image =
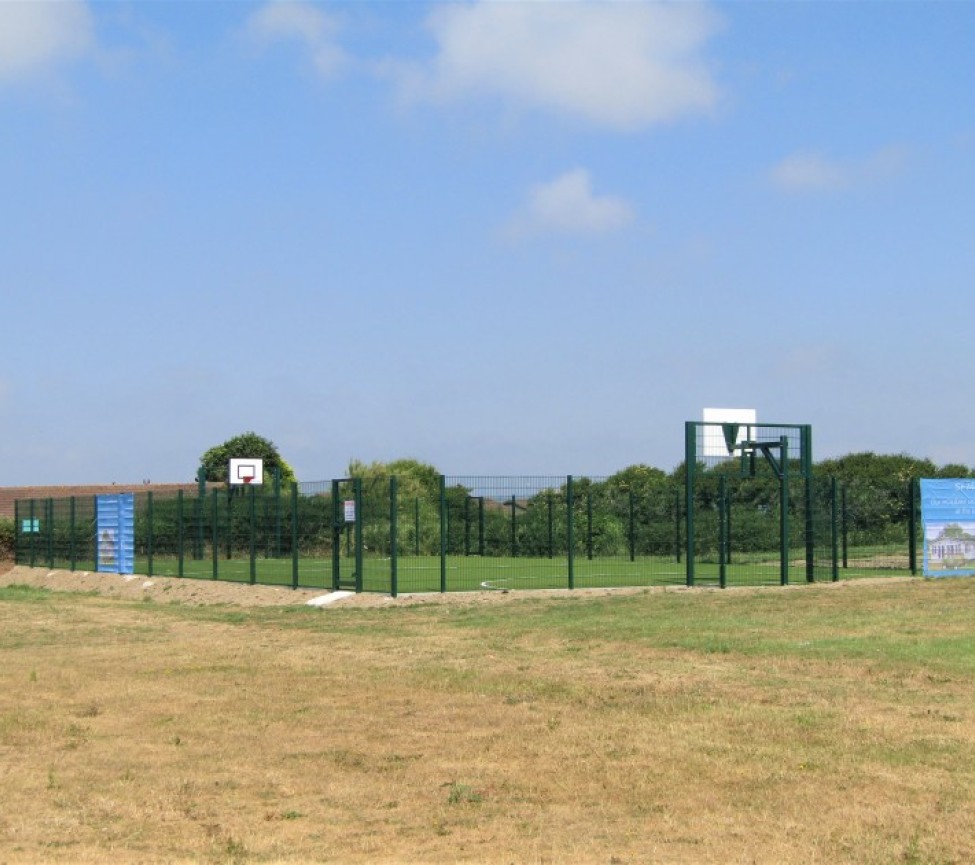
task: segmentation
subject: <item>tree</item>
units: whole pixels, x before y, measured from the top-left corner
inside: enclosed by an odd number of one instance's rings
[[[264,482],[269,482],[274,475],[275,469],[279,469],[282,486],[293,483],[296,479],[292,468],[281,456],[273,442],[253,432],[246,432],[207,450],[201,457],[201,466],[205,469],[207,481],[227,481],[230,458],[259,458],[263,460]]]
[[[936,473],[936,477],[945,479],[960,478],[968,478],[972,476],[972,470],[962,464],[950,463],[940,467]]]
[[[666,484],[668,475],[660,469],[643,464],[635,464],[627,467],[617,472],[608,478],[606,482],[609,487],[625,492],[633,492],[637,494],[645,494]]]
[[[362,479],[362,512],[373,515],[375,525],[382,525],[382,515],[388,514],[389,502],[389,479],[395,476],[398,484],[397,495],[400,515],[398,535],[399,543],[403,550],[418,550],[425,554],[435,554],[440,548],[440,473],[436,467],[411,458],[402,458],[389,462],[375,461],[368,463],[352,458],[347,469],[347,477]],[[451,488],[446,491],[448,512],[467,495],[467,489]],[[388,541],[388,529],[384,526],[371,541],[366,535],[366,543],[370,548],[381,549]]]
[[[433,503],[439,502],[439,472],[434,466],[409,458],[401,458],[388,463],[377,461],[368,464],[357,459],[351,460],[348,467],[348,477],[359,477],[364,479],[397,477],[399,485],[399,496],[406,501],[418,497]]]
[[[835,476],[839,481],[850,482],[855,481],[899,488],[912,479],[922,477],[933,477],[937,475],[937,468],[931,460],[924,458],[918,458],[905,454],[876,454],[872,452],[860,452],[848,454],[839,458],[823,460],[816,465],[817,473],[827,476]]]

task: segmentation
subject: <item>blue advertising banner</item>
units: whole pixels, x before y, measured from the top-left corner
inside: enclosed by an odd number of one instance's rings
[[[134,495],[130,493],[96,496],[96,544],[97,554],[96,571],[130,575],[134,572]]]
[[[921,505],[924,536],[924,551],[923,574],[931,577],[975,575],[975,479],[921,479]]]

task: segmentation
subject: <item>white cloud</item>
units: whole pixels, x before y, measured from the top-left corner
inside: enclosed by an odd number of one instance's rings
[[[881,180],[901,174],[908,161],[910,154],[907,147],[899,145],[893,145],[882,149],[871,155],[860,165],[860,176],[866,180]]]
[[[63,63],[80,58],[92,51],[95,44],[92,13],[84,0],[62,0],[58,2],[31,2],[27,0],[13,0],[13,2],[0,2],[0,82],[19,80],[33,75],[45,73]]]
[[[509,225],[509,233],[515,237],[541,233],[602,234],[622,228],[634,219],[632,209],[622,198],[611,196],[597,196],[592,193],[590,174],[582,168],[567,172],[549,183],[537,184],[531,190],[526,203]]]
[[[346,55],[336,41],[337,25],[333,19],[311,3],[294,0],[273,0],[252,14],[248,19],[246,29],[249,36],[263,45],[280,41],[295,41],[301,44],[308,50],[314,67],[319,74],[330,77],[346,62]]]
[[[907,153],[903,147],[891,146],[880,150],[861,160],[840,160],[830,159],[818,153],[804,152],[793,154],[785,158],[772,167],[769,173],[772,183],[781,190],[788,192],[828,192],[841,190],[873,181],[882,180],[900,173],[906,161]]]
[[[472,4],[447,4],[438,7],[427,22],[439,48],[435,59],[426,66],[399,67],[402,95],[411,100],[444,102],[472,96],[493,96],[525,108],[538,108],[581,118],[599,125],[627,130],[673,119],[683,114],[711,110],[717,99],[717,88],[703,56],[704,46],[717,27],[717,16],[703,3],[559,2],[505,3],[480,1]]]
[[[772,168],[770,174],[773,183],[781,189],[788,191],[818,191],[839,189],[847,184],[847,172],[841,164],[814,153],[797,153],[783,159]]]

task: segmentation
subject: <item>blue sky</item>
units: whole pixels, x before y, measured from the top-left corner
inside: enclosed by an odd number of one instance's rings
[[[974,362],[964,335],[975,314],[975,4],[963,2],[836,3],[386,2],[8,2],[0,13],[0,485],[190,480],[204,450],[246,430],[270,437],[303,481],[341,476],[350,460],[421,459],[448,474],[606,474],[639,462],[670,470],[683,458],[683,421],[700,419],[703,407],[755,408],[760,421],[810,423],[816,459],[864,450],[975,464],[975,404],[966,385]]]

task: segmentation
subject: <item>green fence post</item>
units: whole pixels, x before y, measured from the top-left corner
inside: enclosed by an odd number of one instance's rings
[[[831,506],[830,510],[831,522],[831,578],[833,582],[837,582],[839,578],[838,545],[838,516],[837,512],[838,504],[838,486],[836,477],[831,477]]]
[[[291,530],[292,586],[293,589],[297,589],[299,584],[299,555],[298,542],[299,538],[298,529],[298,483],[293,481],[290,490]]]
[[[45,527],[46,547],[48,567],[54,569],[54,540],[53,536],[54,522],[54,503],[52,497],[47,497],[45,504]]]
[[[726,487],[727,504],[725,518],[726,522],[725,529],[725,546],[726,564],[732,564],[732,558],[733,531],[732,520],[732,493],[728,492]],[[723,479],[726,476],[722,475]]]
[[[180,578],[184,576],[184,492],[182,488],[177,491],[177,551],[178,563],[177,574]]]
[[[360,594],[363,589],[364,566],[363,557],[363,528],[364,516],[362,506],[362,480],[360,476],[353,480],[356,519],[354,525],[355,555],[355,591]]]
[[[255,508],[255,487],[251,484],[248,489],[249,501],[249,582],[253,585],[256,581],[256,531]]]
[[[844,570],[848,568],[848,511],[847,486],[845,482],[841,489],[841,532],[842,554],[842,566]]]
[[[575,589],[574,566],[574,487],[572,475],[568,475],[566,482],[567,532],[567,539],[568,557],[567,561],[568,575],[568,589]]]
[[[338,591],[340,586],[341,550],[342,526],[339,498],[339,482],[336,478],[332,480],[332,591]]]
[[[439,507],[440,529],[440,590],[442,594],[447,591],[447,514],[446,481],[445,476],[439,475]]]
[[[29,563],[32,568],[36,565],[36,550],[39,520],[36,514],[36,500],[32,498],[30,501],[29,513],[30,525]],[[94,535],[96,553],[97,551],[97,531]]]
[[[196,511],[197,515],[197,547],[194,553],[195,560],[202,560],[204,555],[204,525],[203,514],[205,505],[206,493],[206,469],[202,466],[198,469],[197,480],[198,485]]]
[[[339,570],[342,564],[342,525],[339,519],[341,515],[339,508],[339,482],[333,478],[332,483],[332,591],[337,592],[339,588]]]
[[[218,502],[218,489],[213,489],[212,494],[211,516],[212,526],[212,579],[217,580],[218,576],[219,542],[218,515],[219,515]]]
[[[727,476],[722,473],[719,477],[718,510],[718,542],[719,564],[719,587],[726,588],[726,565],[728,540],[727,529],[727,512],[728,508],[727,495]]]
[[[470,555],[470,495],[465,496],[464,505],[464,556],[466,557]]]
[[[510,535],[511,533],[511,557],[517,557],[517,545],[516,522],[516,496],[513,494],[510,502],[511,508]]]
[[[15,564],[22,565],[22,547],[23,543],[22,539],[23,531],[22,532],[23,524],[21,514],[21,500],[15,498],[14,505],[14,558]]]
[[[279,466],[275,466],[274,471],[274,490],[275,512],[275,548],[273,554],[273,558],[280,558],[282,549],[282,523],[281,500],[281,471]]]
[[[193,516],[194,524],[193,533],[193,545],[192,556],[194,560],[201,560],[203,556],[202,548],[203,544],[203,539],[202,515],[204,504],[202,497],[197,496],[193,502]]]
[[[815,532],[813,510],[814,506],[812,466],[812,429],[810,425],[804,425],[800,427],[801,445],[801,472],[804,478],[805,488],[804,504],[805,510],[805,538],[806,580],[810,583],[815,581],[815,545],[814,536]]]
[[[789,583],[789,558],[790,540],[789,533],[790,529],[789,518],[789,459],[788,436],[780,436],[780,536],[780,584],[784,586]]]
[[[685,424],[685,519],[686,529],[685,533],[686,551],[686,584],[689,588],[695,584],[695,557],[694,497],[696,458],[696,425],[688,420]]]
[[[70,502],[69,530],[70,560],[70,570],[74,571],[76,567],[76,551],[75,546],[76,542],[75,538],[76,528],[76,497],[71,495]]]
[[[233,529],[233,518],[234,488],[228,484],[226,490],[226,502],[227,522],[225,543],[226,547],[226,557],[229,561],[232,557]]]
[[[908,521],[909,537],[909,564],[910,572],[914,577],[917,573],[917,498],[916,494],[918,480],[913,478],[908,481],[908,499],[909,517]]]
[[[154,520],[153,493],[151,490],[147,492],[147,571],[147,576],[153,576],[154,537]]]
[[[392,597],[396,597],[398,593],[398,568],[397,557],[398,553],[397,534],[398,494],[398,478],[394,475],[390,480],[389,492],[390,496],[390,592]]]

